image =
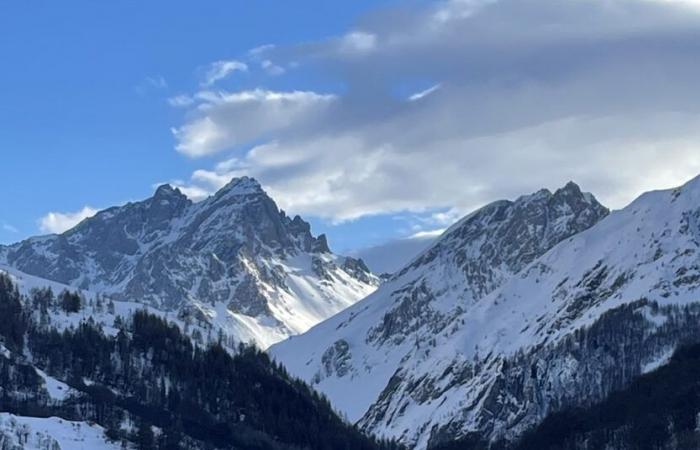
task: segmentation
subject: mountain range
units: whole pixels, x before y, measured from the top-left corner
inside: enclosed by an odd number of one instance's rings
[[[97,442],[96,448],[118,448],[119,442],[139,448],[344,449],[592,449],[685,448],[694,440],[700,393],[692,382],[700,335],[700,177],[678,188],[644,194],[625,208],[612,212],[574,183],[487,205],[462,218],[391,274],[373,275],[362,259],[332,254],[324,236],[315,237],[302,217],[288,218],[255,180],[244,177],[234,179],[214,195],[196,204],[170,185],[160,186],[150,199],[104,210],[63,234],[32,238],[0,249],[0,429],[0,450],[71,448],[71,442]],[[640,388],[659,405],[659,423],[625,405],[640,405]],[[668,393],[674,379],[678,381],[678,395]],[[269,351],[265,354],[242,344],[247,342]]]
[[[423,449],[474,436],[485,442],[514,441],[554,412],[603,400],[609,393],[625,387],[637,377],[666,363],[680,343],[699,338],[698,311],[700,219],[700,177],[679,188],[645,194],[624,209],[611,213],[572,183],[553,193],[545,190],[513,201],[495,202],[467,216],[448,230],[436,243],[386,282],[373,294],[306,333],[274,346],[270,352],[291,371],[328,396],[333,405],[368,432],[397,439],[413,448]]]

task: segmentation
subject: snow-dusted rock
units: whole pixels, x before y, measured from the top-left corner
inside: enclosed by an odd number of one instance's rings
[[[535,213],[543,209],[525,205],[550,196],[545,192],[510,203],[496,203],[474,213],[452,228],[432,247],[371,296],[305,334],[277,345],[271,351],[294,373],[312,382],[365,430],[397,438],[418,448],[472,434],[482,439],[515,438],[550,413],[569,406],[593,403],[664,362],[680,343],[700,341],[700,177],[677,189],[646,193],[627,207],[598,221],[603,215],[584,209],[577,214],[547,215]],[[593,203],[589,195],[570,195],[575,204]],[[568,211],[566,205],[553,210]]]
[[[313,237],[308,224],[299,217],[288,218],[254,179],[244,177],[235,179],[213,196],[199,203],[193,203],[178,190],[168,185],[159,187],[152,198],[102,211],[63,234],[33,238],[8,247],[0,247],[0,263],[41,278],[97,293],[107,294],[118,300],[139,302],[160,310],[209,322],[236,341],[252,341],[264,348],[291,335],[300,333],[352,304],[372,292],[379,282],[360,261],[331,254],[324,236]]]
[[[110,442],[106,437],[102,427],[84,422],[74,422],[54,417],[46,418],[24,417],[0,412],[0,450],[117,450],[123,448],[117,443]]]
[[[433,245],[365,300],[303,334],[276,345],[270,351],[293,373],[310,382],[329,397],[334,405],[367,430],[382,435],[395,437],[420,448],[443,437],[454,437],[477,431],[495,436],[513,425],[510,421],[520,420],[516,414],[503,418],[489,408],[492,394],[498,397],[498,376],[506,359],[548,342],[549,325],[557,327],[557,318],[542,318],[550,310],[560,311],[554,296],[546,290],[554,273],[563,265],[568,268],[569,260],[546,259],[549,255],[587,235],[614,219],[604,219],[609,212],[592,197],[571,183],[554,193],[545,190],[511,201],[495,202],[469,215],[453,226]],[[527,287],[517,284],[522,279],[533,284]]]

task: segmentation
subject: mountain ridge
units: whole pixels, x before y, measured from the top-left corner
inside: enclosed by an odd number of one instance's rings
[[[544,190],[510,201],[496,201],[468,215],[451,227],[430,247],[394,275],[374,294],[302,335],[276,345],[270,351],[292,371],[328,395],[332,402],[353,421],[360,420],[370,406],[390,383],[395,371],[411,358],[420,342],[427,342],[451,324],[468,308],[478,303],[483,296],[548,247],[592,225],[608,214],[608,210],[585,194],[575,184],[571,183],[554,193]],[[363,386],[362,392],[349,388],[350,380]],[[523,251],[517,242],[526,243]],[[379,349],[376,353],[368,349]]]
[[[347,402],[358,397],[368,407],[353,409],[350,416],[365,430],[400,439],[403,443],[421,449],[475,433],[487,440],[514,439],[553,412],[585,402],[602,400],[612,390],[621,389],[651,367],[658,367],[679,344],[700,336],[697,318],[700,272],[696,257],[700,248],[700,176],[679,188],[645,193],[628,206],[605,216],[589,227],[560,240],[536,258],[520,238],[505,244],[518,244],[516,253],[498,252],[493,264],[480,272],[461,271],[470,261],[452,257],[448,249],[470,249],[455,240],[456,232],[480,216],[497,217],[498,203],[462,220],[427,251],[367,299],[303,334],[273,347],[270,352],[289,366],[291,372],[307,380],[329,396],[336,407],[345,411]],[[497,287],[503,262],[521,268]],[[367,382],[372,391],[367,396],[350,388],[351,384]],[[475,273],[476,288],[464,285],[463,273]],[[489,262],[490,252],[473,254]]]
[[[29,274],[71,286],[109,295],[118,300],[135,300],[165,310],[209,321],[241,341],[252,341],[264,348],[279,340],[302,331],[350,305],[375,289],[379,282],[360,260],[331,254],[325,235],[313,236],[309,224],[299,216],[291,218],[281,211],[256,180],[246,177],[233,179],[215,194],[196,204],[171,185],[160,185],[151,198],[103,210],[62,234],[35,237],[10,246],[0,247],[0,263]]]

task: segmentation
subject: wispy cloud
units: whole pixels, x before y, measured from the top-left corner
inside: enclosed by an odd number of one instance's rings
[[[417,101],[424,98],[440,89],[440,85],[439,83],[434,85],[429,88],[411,95],[408,99],[410,101]]]
[[[207,87],[211,86],[217,82],[226,78],[231,74],[235,72],[248,72],[248,66],[246,63],[236,60],[219,60],[210,64],[205,73],[201,85],[203,87]]]
[[[188,95],[184,94],[180,94],[169,98],[167,100],[170,105],[174,107],[185,107],[193,105],[195,103],[195,99]]]
[[[273,63],[272,61],[268,60],[263,60],[260,64],[261,68],[268,74],[274,76],[278,76],[283,74],[287,71],[282,67]]]
[[[38,224],[41,231],[45,233],[61,233],[72,228],[85,219],[93,216],[99,211],[95,209],[85,205],[81,210],[74,212],[49,212],[38,220]]]
[[[136,92],[141,95],[145,95],[148,91],[153,90],[163,90],[167,88],[168,84],[165,78],[160,75],[155,76],[148,76],[143,79],[135,88]]]
[[[443,228],[444,229],[439,229],[423,231],[419,231],[413,234],[408,238],[412,239],[422,239],[435,238],[439,236],[444,233],[445,229]]]
[[[364,31],[353,31],[344,35],[340,40],[340,44],[339,48],[343,52],[352,54],[369,52],[375,49],[377,45],[377,36],[376,34]]]
[[[257,89],[249,91],[227,92],[221,91],[217,92],[205,91],[200,92],[194,97],[196,101],[196,111],[192,120],[181,127],[172,130],[177,142],[177,151],[192,157],[198,157],[212,154],[231,148],[272,132],[281,133],[293,127],[299,128],[320,116],[334,100],[335,96],[306,91],[281,92]]]
[[[19,231],[17,228],[10,224],[6,222],[2,222],[2,229],[7,232],[12,233],[18,233]]]
[[[273,44],[265,44],[253,48],[248,51],[248,54],[253,57],[258,57],[263,54],[270,51],[275,49],[277,47]]]

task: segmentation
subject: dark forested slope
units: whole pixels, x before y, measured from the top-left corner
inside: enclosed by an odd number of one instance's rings
[[[67,298],[37,291],[32,298],[23,298],[7,276],[0,275],[0,338],[5,348],[0,354],[0,411],[25,416],[44,417],[57,416],[70,420],[94,422],[106,428],[108,436],[114,440],[132,441],[141,449],[211,448],[242,449],[291,449],[366,450],[396,448],[389,444],[378,443],[362,434],[335,415],[328,402],[303,383],[292,378],[263,353],[255,349],[241,346],[237,354],[232,357],[220,344],[204,348],[196,346],[174,326],[156,316],[141,311],[117,324],[117,331],[110,336],[90,320],[84,321],[77,327],[61,331],[37,324],[35,310],[55,307]],[[59,402],[47,394],[43,377],[37,369],[70,385],[72,394]]]
[[[488,445],[480,440],[476,436],[436,448],[435,450],[498,450],[502,449],[519,450],[689,450],[700,449],[700,433],[698,427],[698,415],[700,411],[700,344],[681,347],[666,365],[653,372],[642,376],[625,389],[612,394],[604,401],[587,408],[573,408],[551,415],[533,430],[525,434],[520,442],[512,446],[501,444]]]

